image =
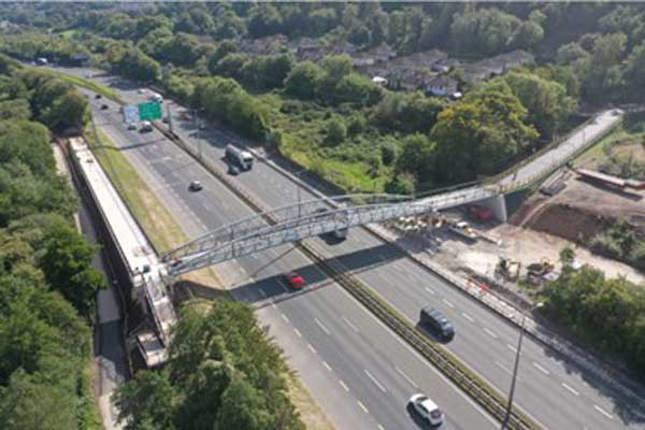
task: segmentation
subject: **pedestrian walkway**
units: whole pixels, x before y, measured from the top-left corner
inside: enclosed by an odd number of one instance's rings
[[[176,321],[176,315],[164,283],[165,265],[160,262],[149,241],[88,146],[82,138],[71,138],[70,149],[78,161],[81,173],[90,187],[90,191],[117,244],[122,257],[129,270],[135,294],[141,302],[146,302],[150,310],[156,327],[156,331],[144,330],[137,334],[137,342],[148,367],[154,367],[163,363],[167,358],[166,348],[170,339],[170,330]]]

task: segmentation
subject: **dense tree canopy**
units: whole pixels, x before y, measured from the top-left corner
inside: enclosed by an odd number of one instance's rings
[[[257,323],[250,307],[238,302],[220,301],[211,303],[209,311],[202,306],[188,305],[184,307],[170,349],[170,357],[165,370],[159,373],[143,371],[117,391],[115,398],[120,408],[120,418],[126,422],[126,428],[136,429],[149,427],[164,429],[187,428],[203,428],[228,429],[239,428],[260,430],[274,428],[300,430],[305,428],[286,395],[285,365],[280,352],[268,339]]]
[[[645,374],[645,307],[645,296],[642,289],[622,278],[606,279],[601,271],[584,266],[579,272],[565,267],[563,274],[558,280],[548,284],[545,289],[545,312],[571,329],[584,339],[598,346],[605,351],[622,356],[641,374]]]
[[[90,413],[93,407],[89,381],[85,373],[91,350],[91,334],[88,325],[94,311],[94,299],[97,289],[103,285],[102,277],[90,267],[93,251],[73,227],[71,213],[76,210],[76,200],[65,179],[57,175],[50,142],[50,132],[42,124],[30,121],[29,117],[36,117],[56,128],[63,128],[61,120],[52,119],[66,110],[64,121],[75,125],[82,119],[86,104],[84,98],[73,110],[67,103],[79,96],[73,89],[49,75],[33,71],[21,71],[16,68],[4,68],[5,75],[0,77],[0,85],[3,103],[18,102],[19,109],[14,112],[7,110],[0,121],[0,428],[11,430],[56,430],[97,428],[96,416]]]

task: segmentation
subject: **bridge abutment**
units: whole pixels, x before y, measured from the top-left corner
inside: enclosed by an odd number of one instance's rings
[[[477,203],[491,210],[497,220],[503,223],[508,220],[508,214],[507,210],[506,201],[504,194],[500,194],[480,201]]]

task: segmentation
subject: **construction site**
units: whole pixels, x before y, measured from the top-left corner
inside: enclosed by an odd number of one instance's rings
[[[545,281],[557,279],[561,270],[560,253],[565,248],[573,249],[575,255],[573,268],[589,265],[602,270],[608,278],[621,276],[638,285],[645,285],[645,276],[638,266],[611,258],[594,247],[594,239],[604,234],[619,221],[627,227],[640,244],[645,240],[645,182],[633,178],[622,178],[606,167],[607,154],[618,154],[629,157],[631,163],[640,166],[645,165],[645,147],[640,143],[629,142],[625,144],[613,145],[611,151],[593,148],[570,165],[557,171],[519,205],[506,223],[498,223],[489,209],[475,204],[423,218],[409,218],[398,220],[392,226],[419,250],[429,253],[438,264],[463,276],[488,285],[518,298],[531,301]]]

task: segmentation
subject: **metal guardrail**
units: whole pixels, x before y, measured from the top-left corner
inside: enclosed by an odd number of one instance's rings
[[[437,368],[464,392],[496,419],[501,422],[504,418],[507,399],[493,387],[477,375],[446,349],[432,342],[393,309],[371,289],[334,266],[333,260],[327,260],[310,245],[300,241],[295,245],[312,259],[336,281],[371,312]],[[277,222],[264,207],[237,184],[228,178],[208,160],[203,159],[193,152],[191,148],[175,136],[160,128],[161,131],[181,148],[200,163],[252,209],[262,215],[266,222],[273,224]],[[540,429],[541,427],[524,412],[514,405],[508,425],[508,429]]]

